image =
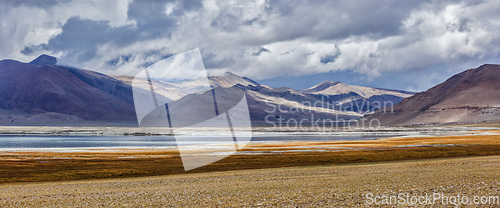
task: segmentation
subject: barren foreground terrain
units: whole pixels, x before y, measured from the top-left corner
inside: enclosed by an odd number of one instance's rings
[[[366,194],[371,193],[375,195],[405,193],[415,196],[437,193],[450,195],[480,196],[500,196],[500,156],[454,158],[361,165],[300,167],[219,172],[121,179],[90,180],[67,182],[53,182],[0,185],[0,207],[137,207],[144,206],[175,207],[256,206],[305,207],[319,206],[324,207],[361,205],[366,207]],[[439,199],[434,205],[442,206]]]

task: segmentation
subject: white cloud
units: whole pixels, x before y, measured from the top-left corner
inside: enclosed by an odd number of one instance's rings
[[[197,48],[201,49],[205,64],[214,73],[230,71],[252,78],[263,79],[287,75],[294,76],[348,70],[374,78],[383,78],[384,73],[400,71],[423,71],[436,68],[449,68],[453,71],[460,71],[473,64],[495,60],[500,52],[499,44],[500,24],[500,2],[491,0],[478,3],[435,1],[428,3],[392,1],[382,4],[378,1],[309,2],[289,1],[282,2],[261,0],[253,1],[220,1],[206,0],[201,9],[181,9],[189,7],[178,3],[168,3],[161,9],[164,15],[173,17],[176,22],[169,35],[140,38],[145,35],[138,30],[133,43],[121,44],[112,41],[123,37],[110,37],[108,43],[96,43],[97,50],[94,57],[83,62],[68,57],[63,63],[113,74],[133,75],[146,65],[159,60],[169,55]],[[45,44],[56,35],[62,32],[61,28],[70,17],[74,16],[95,21],[109,21],[109,28],[117,28],[128,25],[137,25],[136,21],[127,16],[129,1],[72,1],[68,3],[61,3],[49,8],[21,6],[13,7],[0,7],[0,57],[29,61],[41,52],[54,53],[59,57],[69,54],[65,51],[41,50],[30,55],[19,53],[27,46]],[[142,30],[162,30],[162,23],[152,23]],[[420,90],[436,83],[415,80]],[[269,51],[255,53],[263,48]],[[107,64],[114,59],[115,66]]]
[[[128,0],[116,0],[102,1],[94,0],[92,1],[79,0],[66,3],[57,4],[50,8],[31,7],[27,5],[21,5],[17,7],[9,7],[0,5],[0,20],[2,27],[0,31],[0,56],[2,57],[14,59],[22,61],[30,61],[40,54],[34,54],[29,56],[19,53],[26,46],[47,43],[49,39],[62,32],[61,27],[71,16],[78,16],[93,20],[100,20],[109,21],[110,26],[118,26],[131,23],[127,19]],[[60,57],[61,53],[54,53],[46,52]]]

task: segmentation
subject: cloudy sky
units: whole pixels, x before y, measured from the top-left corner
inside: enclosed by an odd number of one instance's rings
[[[310,1],[278,0],[236,1],[142,1],[120,0],[93,1],[51,0],[43,1],[31,0],[1,0],[0,5],[0,59],[13,59],[28,62],[43,53],[59,57],[59,64],[79,67],[116,75],[134,75],[142,68],[174,54],[197,48],[201,51],[205,66],[212,75],[229,71],[275,87],[288,86],[297,89],[306,88],[325,80],[340,81],[351,84],[416,91],[421,91],[441,82],[455,73],[487,63],[500,63],[500,1],[448,1],[352,0],[346,1],[318,0]]]

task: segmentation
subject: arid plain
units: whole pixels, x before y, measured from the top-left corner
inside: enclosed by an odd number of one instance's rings
[[[138,207],[142,206],[155,207],[321,207],[371,206],[367,202],[366,194],[371,193],[375,195],[393,195],[401,193],[417,196],[435,193],[451,195],[471,195],[496,196],[500,190],[500,156],[454,158],[369,164],[337,166],[333,165],[247,170],[150,177],[120,179],[88,180],[65,182],[24,183],[0,185],[0,203],[2,207]],[[433,206],[445,206],[439,199]]]
[[[136,207],[142,205],[164,207],[178,207],[182,206],[199,207],[277,206],[292,207],[369,205],[365,194],[371,193],[376,195],[404,193],[414,195],[438,193],[449,194],[496,196],[500,189],[500,155],[500,135],[498,130],[485,128],[458,134],[438,136],[398,137],[360,141],[331,141],[327,142],[309,141],[251,143],[237,153],[212,164],[186,172],[182,169],[182,163],[176,148],[157,149],[101,150],[86,150],[82,152],[32,151],[2,151],[0,159],[1,168],[0,201],[1,207],[43,207],[47,206],[82,207]]]

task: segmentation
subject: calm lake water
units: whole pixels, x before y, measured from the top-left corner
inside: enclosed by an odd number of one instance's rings
[[[176,141],[174,137],[170,136],[55,136],[11,135],[0,135],[0,148],[81,148],[104,147],[155,147],[176,146]],[[402,135],[326,135],[273,135],[271,136],[254,136],[251,141],[254,142],[270,142],[277,141],[281,142],[288,141],[341,141],[364,140],[373,140],[379,138],[384,138],[398,136]],[[189,137],[188,142],[192,138],[192,144],[200,144],[209,143],[216,144],[220,142],[221,144],[225,142],[216,137]]]

